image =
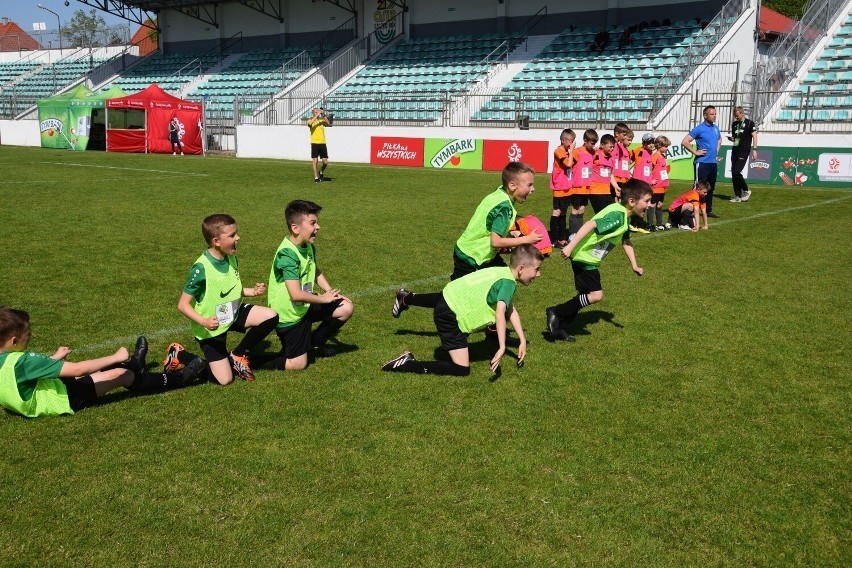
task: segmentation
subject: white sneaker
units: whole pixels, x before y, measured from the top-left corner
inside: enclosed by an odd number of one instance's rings
[[[684,224],[680,224],[678,228],[682,230],[688,231],[692,231],[692,227]]]
[[[667,230],[666,226],[662,225],[657,225],[656,228],[657,231],[663,231]]]
[[[668,230],[672,228],[672,227],[671,223],[667,222],[666,222],[664,226],[666,230]]]
[[[741,200],[743,202],[747,201],[750,199],[751,195],[752,192],[750,190],[746,190],[745,192],[744,190]]]
[[[729,202],[734,203],[739,203],[744,200],[737,196],[735,196],[729,200]]]
[[[176,152],[173,152],[173,155],[176,155]]]
[[[185,154],[182,152],[179,154],[183,156]]]

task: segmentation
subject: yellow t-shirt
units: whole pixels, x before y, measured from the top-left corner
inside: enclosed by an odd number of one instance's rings
[[[313,144],[326,144],[325,129],[327,122],[325,118],[312,118],[307,122],[311,132],[310,141]]]

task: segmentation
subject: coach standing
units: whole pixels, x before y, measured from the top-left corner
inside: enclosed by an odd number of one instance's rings
[[[750,198],[751,192],[742,173],[750,154],[753,159],[757,159],[757,128],[754,122],[746,117],[742,106],[738,106],[734,108],[735,121],[732,123],[731,140],[733,144],[731,155],[731,175],[733,188],[735,195],[730,202],[745,202]]]
[[[695,156],[695,183],[704,180],[710,184],[706,199],[706,211],[708,217],[719,217],[713,210],[713,194],[717,177],[718,151],[721,145],[721,134],[716,123],[716,110],[714,106],[708,106],[703,109],[704,122],[694,127],[684,138],[682,144],[687,150]],[[691,147],[694,140],[696,148]]]

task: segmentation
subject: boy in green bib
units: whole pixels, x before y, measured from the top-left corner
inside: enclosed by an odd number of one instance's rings
[[[0,406],[11,412],[30,417],[70,414],[97,403],[97,399],[115,388],[122,387],[137,392],[162,390],[184,386],[194,379],[203,368],[203,360],[189,366],[182,372],[158,374],[145,372],[148,343],[145,337],[139,337],[132,357],[125,347],[118,348],[112,355],[73,363],[63,359],[70,353],[69,347],[61,347],[50,357],[26,350],[31,337],[28,312],[0,306]]]
[[[562,256],[571,261],[577,295],[569,301],[546,309],[546,320],[547,328],[552,338],[573,341],[574,337],[568,334],[564,327],[572,322],[582,308],[601,301],[604,297],[598,268],[603,260],[620,242],[630,263],[632,269],[639,277],[645,272],[637,263],[634,249],[630,240],[629,220],[632,216],[643,217],[650,204],[652,193],[651,186],[646,182],[634,178],[622,184],[621,202],[610,205],[599,212],[589,221],[582,225],[568,245],[562,249]]]
[[[516,237],[511,236],[510,232],[515,223],[517,213],[513,204],[525,202],[534,189],[535,170],[529,165],[519,162],[509,162],[502,172],[502,185],[485,197],[478,206],[462,235],[456,242],[453,253],[453,261],[454,269],[450,279],[455,280],[480,269],[492,267],[505,267],[505,262],[498,252],[502,249],[509,249],[524,244],[535,244],[544,237],[534,231],[529,234]],[[400,314],[411,306],[429,307],[434,308],[441,297],[441,292],[427,293],[413,293],[403,288],[397,291],[392,310],[393,317],[398,318]]]
[[[352,315],[354,310],[351,300],[330,285],[325,275],[317,265],[316,237],[319,230],[318,214],[322,208],[314,202],[302,200],[293,200],[285,207],[285,219],[289,232],[277,249],[269,275],[269,305],[277,314],[278,319],[276,331],[282,346],[279,355],[264,364],[264,368],[279,370],[303,370],[309,365],[308,353],[325,356],[334,355],[334,350],[326,346],[326,342],[339,331]],[[319,326],[312,331],[312,325],[318,322]]]
[[[191,268],[178,304],[178,310],[190,320],[192,331],[209,365],[209,373],[219,385],[231,384],[235,373],[243,380],[252,381],[255,377],[250,365],[248,353],[274,329],[278,322],[278,315],[270,308],[241,303],[241,298],[262,296],[266,291],[265,283],[257,283],[253,288],[244,288],[241,282],[236,254],[237,245],[240,239],[234,218],[225,214],[213,214],[202,221],[202,233],[208,247]],[[164,370],[175,370],[194,361],[197,356],[189,353],[179,343],[172,343],[169,347],[164,364]],[[226,340],[229,330],[245,334],[241,342],[229,353]]]
[[[417,361],[412,353],[406,352],[382,366],[383,371],[460,376],[468,376],[470,372],[470,362],[467,338],[470,333],[496,323],[498,349],[490,362],[491,371],[497,372],[506,347],[506,323],[508,319],[519,338],[518,357],[518,366],[522,366],[526,353],[527,343],[518,312],[512,301],[518,283],[528,285],[539,276],[543,255],[532,244],[523,244],[513,249],[509,266],[484,268],[449,283],[441,293],[441,297],[434,309],[434,319],[441,341],[442,347],[448,351],[451,361]]]

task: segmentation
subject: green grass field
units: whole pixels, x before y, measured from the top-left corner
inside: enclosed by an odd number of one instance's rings
[[[258,381],[223,387],[208,384],[151,396],[110,395],[104,404],[69,417],[28,420],[1,412],[0,565],[559,566],[849,565],[852,560],[850,375],[852,192],[756,186],[748,204],[717,203],[720,218],[699,234],[672,231],[633,240],[645,277],[634,276],[622,251],[614,251],[602,266],[605,300],[580,312],[576,343],[550,343],[543,338],[544,308],[574,295],[570,265],[556,256],[545,261],[540,279],[518,293],[517,304],[531,343],[526,367],[505,366],[501,379],[491,382],[487,362],[495,347],[480,334],[472,336],[472,376],[462,379],[380,373],[380,364],[406,349],[429,359],[439,344],[429,311],[412,309],[396,321],[389,315],[394,290],[401,285],[425,292],[442,288],[451,270],[452,245],[481,197],[500,183],[497,173],[380,168],[332,163],[329,183],[314,185],[307,162],[81,153],[2,147],[3,281],[1,303],[31,312],[34,350],[50,353],[59,345],[72,346],[71,360],[98,357],[147,334],[154,364],[172,339],[195,346],[176,303],[190,266],[204,248],[199,221],[211,212],[230,212],[239,222],[241,275],[245,284],[267,280],[272,256],[284,234],[283,207],[294,197],[320,202],[319,264],[332,282],[355,301],[356,313],[339,338],[356,348],[296,373],[258,372]],[[551,202],[545,175],[540,175],[537,190],[520,210],[548,220]],[[731,195],[730,185],[720,183],[716,195]]]

